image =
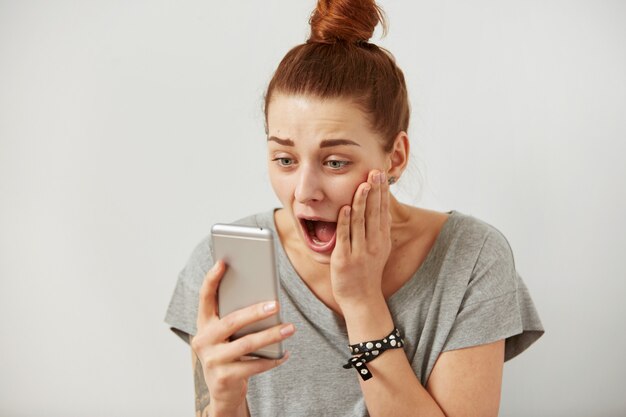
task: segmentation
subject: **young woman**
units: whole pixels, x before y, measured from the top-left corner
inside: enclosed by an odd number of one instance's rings
[[[238,223],[271,228],[276,236],[281,287],[279,301],[253,305],[220,318],[217,314],[216,290],[227,265],[211,260],[209,237],[199,244],[179,278],[165,321],[192,347],[196,386],[197,415],[224,416],[497,416],[499,407],[503,362],[522,352],[544,332],[525,285],[515,270],[512,253],[506,240],[494,227],[457,211],[442,213],[399,203],[389,191],[389,185],[401,179],[409,157],[409,106],[403,74],[390,54],[368,41],[383,15],[372,0],[320,0],[311,18],[311,39],[288,52],[278,67],[267,90],[265,106],[269,175],[282,207],[242,219]],[[284,324],[230,342],[230,336],[239,328],[277,313],[280,308]],[[247,360],[246,354],[281,340],[289,353],[281,360]]]

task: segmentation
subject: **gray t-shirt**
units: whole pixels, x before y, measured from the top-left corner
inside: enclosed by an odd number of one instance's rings
[[[544,330],[526,286],[516,271],[510,245],[498,230],[476,218],[453,210],[430,251],[412,278],[387,300],[395,325],[403,333],[405,342],[404,350],[418,379],[425,387],[438,356],[443,352],[506,339],[505,361],[517,356],[541,336]],[[341,366],[350,358],[345,322],[316,297],[296,273],[279,240],[275,238],[280,281],[279,299],[284,322],[294,322],[297,332],[284,343],[291,356],[288,361],[279,367],[250,379],[247,398],[252,416],[368,416],[357,373]],[[196,320],[200,287],[208,269],[213,265],[208,235],[194,250],[187,264],[180,274],[165,319],[175,333],[188,343],[188,335],[196,334]],[[277,237],[272,210],[242,219],[235,223],[271,228]]]

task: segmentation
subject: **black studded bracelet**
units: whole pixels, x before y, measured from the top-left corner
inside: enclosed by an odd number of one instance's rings
[[[349,345],[350,353],[354,356],[342,368],[349,369],[353,367],[358,371],[360,377],[365,381],[373,376],[365,364],[371,362],[387,350],[404,347],[404,342],[398,329],[394,328],[390,334],[384,338],[379,340],[375,340]]]

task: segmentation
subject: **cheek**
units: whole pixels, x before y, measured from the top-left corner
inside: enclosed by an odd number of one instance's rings
[[[367,181],[369,170],[363,170],[358,172],[353,172],[342,175],[329,176],[323,179],[321,185],[328,200],[338,206],[351,204],[355,193],[360,184]],[[270,182],[275,194],[284,206],[293,199],[297,185],[298,179],[297,175],[286,175],[270,167],[269,172]]]
[[[292,184],[292,181],[289,176],[283,175],[274,171],[270,166],[269,173],[269,177],[272,188],[275,194],[279,200],[283,203],[290,200],[289,199],[294,193],[294,189],[295,185]]]
[[[341,175],[333,178],[331,187],[329,187],[329,193],[333,193],[331,195],[332,200],[340,205],[346,205],[352,203],[355,193],[360,184],[367,181],[368,171],[361,173],[355,173],[352,175]]]

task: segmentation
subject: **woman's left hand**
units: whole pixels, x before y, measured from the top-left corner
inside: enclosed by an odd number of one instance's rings
[[[363,302],[369,299],[382,297],[382,290],[381,286],[383,271],[391,251],[391,239],[390,235],[391,217],[389,210],[389,186],[385,173],[378,170],[374,170],[369,173],[367,181],[359,185],[353,198],[352,206],[342,206],[338,217],[336,243],[330,259],[330,272],[333,295],[340,306]]]

